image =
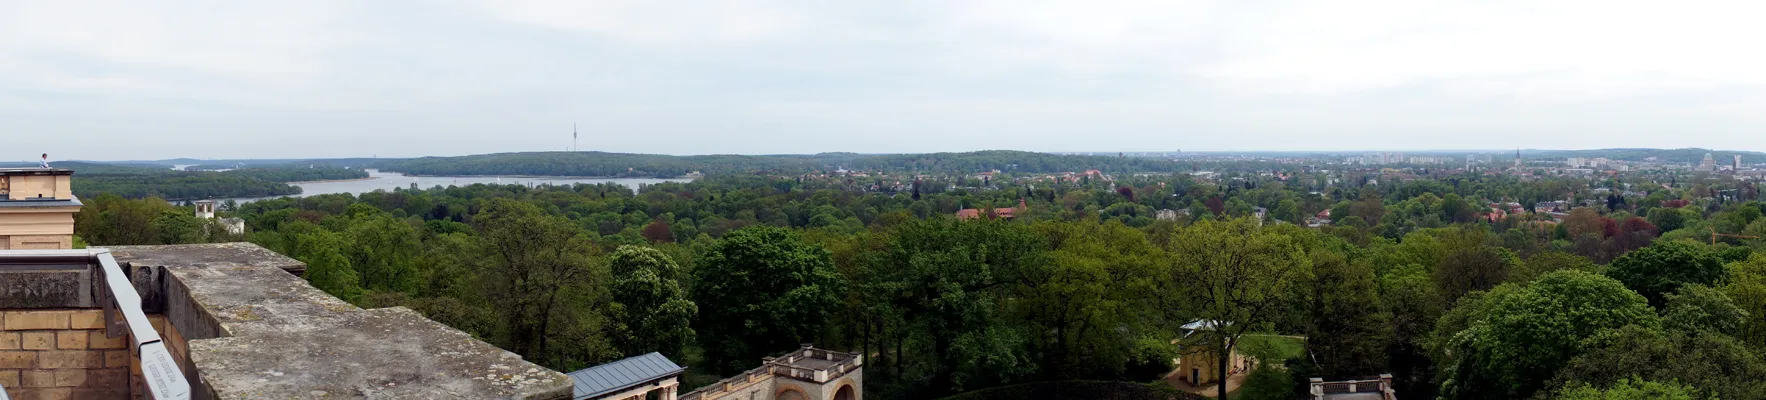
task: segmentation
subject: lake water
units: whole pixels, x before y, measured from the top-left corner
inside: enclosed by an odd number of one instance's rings
[[[636,189],[640,186],[665,182],[687,182],[692,180],[685,178],[664,179],[642,178],[596,178],[549,176],[411,176],[393,172],[384,172],[368,168],[369,178],[358,180],[338,181],[298,182],[289,184],[303,189],[302,194],[286,197],[302,197],[311,195],[345,193],[358,195],[378,190],[392,191],[395,187],[409,189],[414,182],[419,188],[427,189],[437,186],[465,186],[473,184],[514,184],[531,186],[548,185],[557,185],[615,183]],[[283,196],[236,198],[231,200],[242,203]]]

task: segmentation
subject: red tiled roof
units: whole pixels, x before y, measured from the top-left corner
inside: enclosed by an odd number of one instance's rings
[[[993,209],[993,215],[1000,218],[1015,218],[1016,211],[1020,209],[1028,209],[1024,200],[1020,199],[1019,207],[1015,208],[997,208]],[[955,214],[958,219],[965,220],[982,217],[982,209],[962,209]]]
[[[964,220],[978,218],[982,216],[982,209],[963,209],[956,212],[956,217]],[[1016,208],[997,208],[993,210],[995,216],[1001,218],[1015,218]]]

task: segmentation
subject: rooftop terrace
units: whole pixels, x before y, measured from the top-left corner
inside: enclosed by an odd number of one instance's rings
[[[858,395],[838,390],[843,386],[848,388],[862,386],[862,374],[856,373],[863,366],[863,357],[858,354],[827,350],[805,344],[798,350],[775,357],[764,358],[762,366],[693,391],[679,397],[679,400],[714,400],[744,398],[741,393],[751,393],[755,386],[770,387],[796,386],[805,388],[803,392],[818,392],[813,387],[834,391],[806,397],[817,399],[856,399]],[[781,378],[806,383],[811,385],[790,385],[775,381]],[[773,390],[762,390],[762,393],[772,394]]]
[[[573,386],[569,378],[403,308],[361,309],[315,289],[296,275],[305,271],[305,264],[248,243],[166,246],[130,246],[84,250],[0,251],[0,363],[0,382],[15,399],[58,398],[187,398],[238,399],[280,398],[471,399],[570,399]],[[170,371],[189,385],[183,395],[148,387],[155,371]],[[169,365],[153,365],[154,343],[165,349]]]

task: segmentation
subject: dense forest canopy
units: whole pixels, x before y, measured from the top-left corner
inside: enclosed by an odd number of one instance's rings
[[[78,235],[96,245],[248,240],[308,262],[308,278],[315,286],[362,306],[407,306],[555,369],[570,370],[656,350],[693,367],[686,383],[701,386],[803,342],[867,354],[866,392],[878,398],[928,398],[1037,381],[1157,382],[1186,351],[1219,346],[1259,359],[1240,395],[1250,398],[1293,398],[1305,394],[1307,378],[1356,379],[1390,372],[1404,397],[1464,399],[1585,396],[1667,389],[1699,398],[1766,399],[1766,268],[1766,208],[1752,184],[1712,177],[1639,174],[1611,177],[1553,177],[1443,172],[1374,184],[1374,176],[1251,163],[1211,176],[1176,173],[1093,175],[1049,180],[1032,171],[1092,168],[1154,168],[1128,159],[982,152],[907,156],[819,155],[819,162],[778,156],[747,157],[727,168],[809,168],[837,164],[917,174],[880,176],[728,173],[635,188],[609,184],[560,186],[481,185],[266,200],[223,207],[222,213],[246,220],[248,234],[230,238],[161,200],[95,196],[77,218]],[[1199,320],[1234,320],[1234,327],[1183,337],[1180,326]],[[295,169],[253,174],[259,180],[300,178]],[[1496,216],[1490,204],[1509,202],[1528,210]],[[1530,210],[1538,202],[1567,200],[1564,210]],[[973,221],[951,217],[966,207],[985,210]],[[567,153],[504,157],[537,163]],[[1011,207],[1013,220],[988,210]],[[1307,228],[1326,214],[1336,221]],[[1739,235],[1712,239],[1712,230]]]
[[[689,367],[687,386],[705,385],[802,343],[866,354],[866,394],[883,400],[1002,395],[1061,381],[1146,393],[1139,384],[1163,385],[1175,358],[1206,349],[1243,353],[1256,361],[1235,399],[1289,399],[1307,396],[1307,378],[1363,379],[1389,373],[1402,398],[1606,398],[1644,393],[1694,398],[1766,399],[1766,208],[1757,185],[1739,175],[1668,169],[1585,175],[1437,168],[1334,168],[1271,160],[1195,159],[1183,161],[1010,152],[907,155],[717,156],[674,157],[593,153],[532,153],[480,156],[461,166],[441,158],[383,162],[445,173],[631,173],[707,173],[697,180],[630,187],[611,184],[454,186],[274,199],[222,206],[221,215],[244,219],[248,232],[235,237],[162,200],[93,195],[75,222],[79,238],[96,246],[247,240],[304,261],[313,285],[363,307],[406,306],[554,369],[571,370],[657,350]],[[273,183],[361,171],[319,167],[192,173]],[[1229,321],[1218,329],[1184,330],[1197,321]],[[121,172],[93,168],[75,180]],[[140,176],[182,177],[170,170]]]

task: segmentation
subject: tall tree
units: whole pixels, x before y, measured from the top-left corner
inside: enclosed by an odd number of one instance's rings
[[[1727,281],[1720,287],[1741,309],[1756,317],[1747,320],[1738,338],[1757,351],[1766,351],[1766,318],[1762,318],[1766,313],[1766,254],[1757,253],[1746,260],[1732,263],[1727,266]]]
[[[1686,332],[1709,332],[1732,337],[1741,333],[1750,316],[1748,312],[1740,307],[1723,292],[1701,284],[1682,285],[1675,293],[1666,294],[1666,306],[1662,311],[1665,327]]]
[[[1181,300],[1181,306],[1165,308],[1172,311],[1185,310],[1187,315],[1175,316],[1174,322],[1192,318],[1218,322],[1215,329],[1203,331],[1202,339],[1219,353],[1218,376],[1227,377],[1229,356],[1244,333],[1269,328],[1269,324],[1291,300],[1290,296],[1310,272],[1309,261],[1302,250],[1287,236],[1261,229],[1249,219],[1235,219],[1224,222],[1203,221],[1184,229],[1172,242],[1170,253],[1173,264],[1168,281],[1174,285],[1166,291],[1172,298]],[[1226,385],[1219,385],[1219,398],[1226,398]]]
[[[1584,384],[1566,388],[1549,397],[1554,400],[1613,400],[1617,399],[1686,400],[1692,400],[1704,398],[1699,390],[1674,382],[1665,383],[1661,382],[1625,379],[1610,387],[1604,388],[1598,388]]]
[[[535,205],[506,199],[492,199],[472,221],[479,232],[485,254],[478,274],[484,281],[489,298],[501,311],[507,331],[504,342],[510,350],[531,358],[553,358],[549,346],[555,323],[562,319],[559,304],[568,297],[567,291],[574,285],[590,284],[589,280],[594,276],[586,244],[577,238],[581,233],[576,225],[560,217],[545,214]]]
[[[346,253],[361,278],[363,287],[374,291],[391,291],[414,292],[420,283],[415,262],[422,250],[417,230],[409,224],[384,212],[361,203],[352,204],[344,236],[350,241]]]
[[[1028,226],[1001,220],[960,221],[941,218],[912,222],[897,229],[885,250],[871,259],[872,269],[879,271],[880,289],[888,291],[894,307],[908,323],[914,337],[924,338],[923,350],[929,368],[919,372],[927,378],[923,387],[930,393],[918,393],[918,397],[938,397],[953,392],[1011,381],[1033,371],[1033,362],[1023,349],[1034,332],[1026,332],[1023,326],[1007,323],[1002,308],[1010,298],[1033,295],[1037,299],[1024,299],[1031,304],[1045,304],[1040,294],[1011,293],[1012,285],[1033,276],[1057,280],[1051,274],[1080,271],[1041,271],[1047,265],[1044,244]],[[904,343],[898,341],[896,363],[905,363],[908,356],[899,354]]]
[[[1142,232],[1121,223],[1078,222],[1042,223],[1035,226],[1037,233],[1050,243],[1051,257],[1046,267],[1027,269],[1015,304],[1016,314],[1031,324],[1039,373],[1048,379],[1079,379],[1123,376],[1127,365],[1139,360],[1169,360],[1171,354],[1146,354],[1137,344],[1170,340],[1152,322],[1154,278],[1163,258],[1163,252],[1152,244]]]
[[[830,311],[838,306],[837,287],[839,280],[827,250],[804,242],[797,233],[784,228],[756,226],[737,230],[726,235],[708,250],[695,269],[694,301],[702,310],[694,328],[708,360],[721,376],[742,370],[762,357],[793,349],[799,344],[816,339]]]
[[[196,217],[193,210],[181,208],[171,208],[164,211],[153,221],[153,226],[159,235],[157,243],[166,244],[178,244],[201,243],[205,241],[208,236],[208,228],[206,220]]]
[[[1674,291],[1685,284],[1713,284],[1725,274],[1722,260],[1695,243],[1662,241],[1626,254],[1614,260],[1611,264],[1608,274],[1649,299],[1651,305],[1661,307],[1665,302],[1665,295]]]
[[[1401,392],[1425,398],[1434,398],[1435,385],[1429,384],[1435,373],[1435,366],[1424,345],[1436,322],[1450,305],[1442,298],[1426,267],[1420,264],[1413,263],[1391,268],[1380,276],[1380,299],[1384,302],[1382,310],[1392,315],[1393,336],[1388,346],[1389,365],[1395,378],[1395,384]]]
[[[315,287],[346,301],[355,301],[363,294],[358,275],[343,252],[345,246],[344,241],[339,235],[327,231],[315,229],[311,232],[297,236],[291,256],[307,264],[307,269],[303,276]]]
[[[1444,299],[1451,302],[1472,291],[1488,290],[1503,282],[1511,270],[1520,263],[1516,256],[1506,249],[1489,245],[1490,237],[1488,230],[1481,226],[1464,226],[1442,232],[1441,237],[1444,252],[1439,265],[1434,271],[1434,278]]]
[[[1715,398],[1734,400],[1766,400],[1766,363],[1752,351],[1732,337],[1709,331],[1690,332],[1649,328],[1633,325],[1606,332],[1586,339],[1588,351],[1570,360],[1553,381],[1557,386],[1575,386],[1579,384],[1607,385],[1617,383],[1629,378],[1680,382],[1705,391]]]
[[[1348,260],[1341,253],[1323,248],[1314,248],[1309,254],[1312,260],[1313,274],[1311,300],[1311,322],[1307,326],[1307,348],[1316,359],[1325,376],[1335,378],[1352,378],[1370,376],[1387,371],[1387,346],[1392,336],[1392,319],[1390,314],[1382,310],[1373,270],[1364,264]]]
[[[694,338],[691,322],[696,317],[698,308],[686,295],[678,281],[680,275],[679,266],[665,254],[653,248],[633,246],[621,246],[611,256],[609,265],[614,278],[610,289],[613,302],[610,312],[617,327],[614,343],[625,356],[632,356],[656,351],[675,359],[680,359],[684,346]]]
[[[1504,284],[1482,296],[1467,296],[1453,312],[1441,319],[1436,334],[1444,338],[1437,352],[1442,369],[1442,398],[1455,399],[1527,398],[1542,388],[1571,359],[1587,350],[1587,338],[1629,325],[1655,329],[1661,322],[1645,299],[1611,278],[1574,270],[1562,270],[1546,274],[1526,284]]]
[[[652,243],[665,243],[674,241],[673,235],[670,228],[670,224],[661,218],[658,218],[643,227],[641,234]]]

